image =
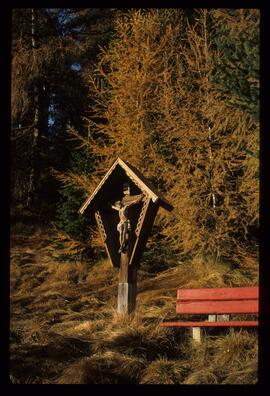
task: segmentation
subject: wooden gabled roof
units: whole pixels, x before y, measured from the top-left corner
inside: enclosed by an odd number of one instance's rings
[[[79,211],[80,214],[83,214],[84,212],[98,196],[101,189],[105,184],[112,174],[117,167],[121,167],[125,172],[129,178],[135,182],[137,186],[151,198],[153,202],[167,210],[170,211],[173,209],[173,206],[166,201],[161,195],[152,185],[137,169],[125,161],[118,157],[101,181],[92,194],[86,200],[80,208]]]

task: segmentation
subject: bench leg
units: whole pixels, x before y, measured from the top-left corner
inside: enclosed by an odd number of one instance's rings
[[[191,330],[192,335],[192,339],[197,343],[201,343],[202,337],[201,328],[199,327],[192,327]]]
[[[230,315],[228,314],[220,314],[218,315],[217,316],[217,322],[221,322],[230,321]]]
[[[211,322],[222,322],[229,321],[230,319],[230,315],[228,314],[210,314],[212,315],[208,315],[208,321]]]
[[[210,322],[214,322],[229,321],[230,319],[230,315],[226,314],[220,314],[216,315],[214,314],[212,315],[208,315],[208,321]],[[197,343],[201,343],[202,339],[202,328],[200,327],[191,327],[191,329],[192,339]]]

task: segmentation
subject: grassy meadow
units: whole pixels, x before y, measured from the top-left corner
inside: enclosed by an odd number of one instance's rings
[[[234,328],[216,329],[208,329],[201,344],[192,343],[186,328],[163,328],[158,325],[164,320],[178,319],[175,313],[176,290],[180,288],[244,286],[257,285],[257,263],[252,261],[241,268],[235,269],[224,263],[215,263],[206,257],[172,265],[162,271],[153,273],[140,270],[138,274],[138,291],[136,313],[127,318],[120,317],[116,312],[118,275],[117,270],[111,267],[108,259],[101,259],[90,267],[84,262],[60,262],[56,260],[50,238],[45,229],[37,229],[30,235],[19,233],[11,235],[10,362],[10,376],[12,384],[255,384],[257,380],[257,364],[258,358],[257,329]]]

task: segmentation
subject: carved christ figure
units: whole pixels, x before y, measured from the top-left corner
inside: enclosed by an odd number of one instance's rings
[[[128,209],[129,207],[138,203],[142,200],[143,196],[143,194],[139,195],[137,195],[133,197],[129,195],[124,197],[121,201],[116,201],[114,205],[110,206],[115,210],[119,212],[119,217],[120,221],[117,226],[117,230],[119,233],[119,237],[120,247],[118,252],[121,253],[121,252],[125,252],[128,246],[129,232],[130,234],[131,228],[130,221],[128,218]]]

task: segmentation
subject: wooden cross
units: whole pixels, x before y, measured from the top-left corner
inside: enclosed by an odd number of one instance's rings
[[[137,277],[137,266],[129,266],[130,259],[129,248],[128,244],[129,240],[129,234],[131,230],[130,221],[128,217],[128,210],[130,207],[139,203],[146,197],[142,194],[136,195],[130,195],[130,188],[128,183],[124,183],[123,190],[124,196],[122,200],[115,203],[112,208],[119,212],[119,217],[120,221],[117,226],[117,230],[119,233],[119,241],[120,247],[118,252],[121,254],[120,259],[119,279],[118,290],[118,298],[117,311],[122,314],[131,313],[135,308],[136,303]]]

